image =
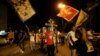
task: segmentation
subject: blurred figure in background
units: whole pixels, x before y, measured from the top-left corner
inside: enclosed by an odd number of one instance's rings
[[[18,38],[18,34],[19,34],[18,30],[15,30],[14,33],[14,38],[15,36],[14,43],[18,45],[19,39]]]
[[[61,40],[61,45],[64,45],[65,43],[64,39],[65,40],[64,32],[62,30],[61,34],[61,38],[60,36]]]
[[[41,39],[42,35],[41,33],[41,29],[40,28],[36,34],[36,44],[40,44]]]
[[[33,31],[31,32],[29,32],[30,38],[30,45],[32,51],[35,47],[35,32]]]
[[[24,53],[25,48],[24,47],[24,38],[25,40],[24,35],[24,31],[22,30],[21,29],[18,35],[18,41],[19,39],[18,45],[20,48],[20,52],[23,53]]]
[[[92,29],[89,29],[87,32],[87,37],[88,41],[86,42],[88,50],[87,48],[87,50],[88,56],[97,56],[93,45],[92,42],[93,42],[93,38],[94,38]]]
[[[90,30],[87,30],[87,34],[88,40],[92,42],[94,37],[93,34],[93,33],[92,29],[88,29]]]
[[[15,35],[14,37],[14,31],[13,31],[10,29],[8,33],[8,35],[7,39],[9,40],[11,46],[13,44],[15,37],[14,39]]]
[[[45,34],[47,30],[47,28],[46,27],[42,27],[42,35],[40,45],[42,46],[40,48],[42,52],[43,52],[47,51],[45,49]]]

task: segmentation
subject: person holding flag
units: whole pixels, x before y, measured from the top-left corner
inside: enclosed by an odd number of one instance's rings
[[[79,28],[81,27],[78,27],[72,26],[72,29],[68,32],[67,36],[70,47],[71,51],[71,55],[74,56],[78,55],[82,56],[88,56],[87,49],[87,47],[84,40],[83,39],[83,35],[84,35],[81,29]],[[77,53],[78,51],[78,54]]]

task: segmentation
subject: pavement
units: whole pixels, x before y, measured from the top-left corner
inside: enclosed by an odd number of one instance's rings
[[[20,52],[20,48],[16,45],[8,45],[1,47],[0,48],[0,56],[47,56],[47,54],[46,50],[42,51],[41,52],[40,48],[38,44],[35,49],[32,51],[31,50],[29,44],[29,42],[27,42],[26,46],[25,44],[25,49],[24,53],[22,53]],[[55,55],[58,56],[70,56],[70,50],[67,45],[63,44],[65,45],[58,45],[56,48]],[[56,53],[56,51],[57,51],[57,52]]]
[[[14,46],[7,45],[0,48],[0,56],[14,56],[19,53],[20,48],[18,46],[12,45]]]
[[[71,51],[68,45],[68,43],[67,43],[63,45],[59,44],[57,47],[57,51],[56,56],[71,56]]]
[[[22,52],[21,54],[20,49],[17,45],[12,44],[14,45],[8,45],[1,47],[0,48],[0,56],[47,56],[47,54],[46,50],[42,51],[40,50],[40,46],[38,44],[36,47],[33,51],[31,51],[29,43],[29,41],[27,41],[25,46],[25,50],[23,54]],[[63,45],[59,44],[57,45],[55,53],[55,56],[71,56],[71,51],[69,47],[68,48],[68,43],[66,42],[67,43]],[[100,48],[96,49],[100,51]],[[100,56],[100,54],[97,55]],[[99,53],[99,52],[98,51],[98,53]]]

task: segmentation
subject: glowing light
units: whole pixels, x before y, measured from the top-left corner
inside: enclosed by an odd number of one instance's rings
[[[58,6],[60,8],[64,8],[66,6],[62,3],[59,3]]]

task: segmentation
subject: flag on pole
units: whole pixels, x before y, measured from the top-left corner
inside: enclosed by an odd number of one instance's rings
[[[79,14],[78,18],[76,22],[76,26],[75,24],[76,27],[82,25],[82,23],[86,21],[89,15],[85,12],[82,10],[81,10]]]
[[[72,7],[67,5],[68,6],[66,6],[60,10],[60,12],[56,15],[63,18],[68,21],[70,21],[77,15],[79,11],[76,9]]]
[[[15,10],[18,14],[21,20],[24,22],[30,18],[34,15],[36,14],[35,10],[33,9],[29,1],[30,0],[11,0],[11,4],[12,4]]]

